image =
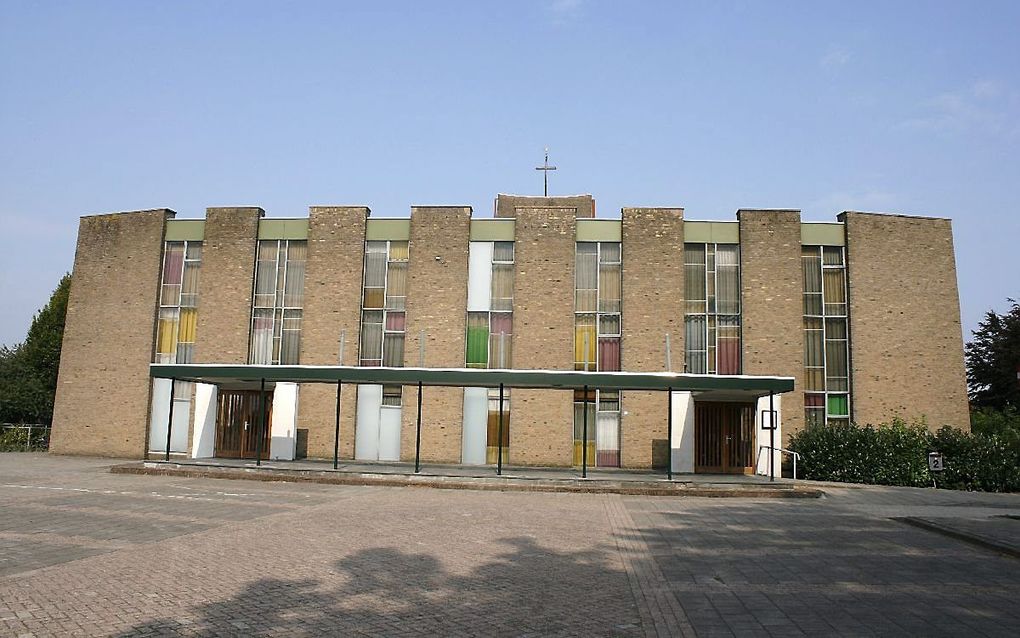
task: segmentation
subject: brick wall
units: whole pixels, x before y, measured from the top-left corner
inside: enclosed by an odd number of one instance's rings
[[[311,365],[336,365],[339,357],[339,341],[341,330],[345,330],[344,365],[358,365],[365,231],[370,209],[359,206],[315,206],[310,208],[304,303],[302,321],[300,363]],[[318,384],[302,384],[299,392],[297,428],[308,429],[308,457],[331,458],[333,454],[335,429],[336,389],[334,385]],[[356,390],[355,386],[344,386],[341,400],[340,457],[352,459],[354,452]]]
[[[684,351],[683,310],[684,281],[683,258],[683,208],[625,208],[622,213],[623,306],[622,315],[622,369],[630,371],[665,371],[665,334],[670,333],[673,371],[682,371]],[[621,417],[621,460],[624,467],[644,467],[665,465],[667,461],[667,398],[664,392],[632,392],[623,394],[621,409],[627,414]]]
[[[410,221],[409,269],[405,350],[405,365],[412,368],[419,365],[421,331],[425,331],[425,367],[463,367],[465,363],[468,261],[471,207],[413,207]],[[463,388],[424,387],[422,399],[422,424],[421,459],[429,461],[458,463],[461,458],[463,415]],[[415,453],[417,387],[404,387],[402,406],[401,458],[413,461]]]
[[[591,197],[545,198],[500,196],[497,202],[497,216],[515,218],[515,264],[513,362],[514,368],[573,370],[573,312],[576,215],[592,208]],[[568,466],[572,461],[573,393],[568,391],[513,389],[511,403],[510,461],[514,464]]]
[[[171,210],[158,209],[138,212],[81,217],[67,312],[55,401],[50,451],[59,454],[79,454],[141,458],[145,454],[151,385],[147,367],[154,357],[155,321],[160,281],[164,222],[175,215]]]
[[[208,208],[205,223],[200,284],[200,297],[196,332],[195,363],[243,364],[248,362],[249,343],[253,282],[257,244],[258,221],[265,213],[260,207],[233,207],[229,208]]]
[[[951,221],[939,219],[847,212],[839,216],[845,223],[847,241],[852,380],[852,418],[859,423],[882,423],[897,415],[910,419],[924,415],[931,430],[946,424],[970,430],[961,325]]]
[[[797,380],[795,390],[782,396],[782,431],[785,442],[792,433],[804,428],[803,392],[803,287],[800,212],[793,210],[738,210],[741,256],[743,373],[751,375],[791,376]]]

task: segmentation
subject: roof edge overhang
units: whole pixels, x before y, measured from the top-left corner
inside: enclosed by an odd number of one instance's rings
[[[459,387],[497,387],[501,384],[510,388],[549,389],[581,389],[585,387],[626,390],[711,392],[728,391],[750,396],[763,396],[793,391],[795,382],[794,377],[735,375],[709,375],[663,372],[595,372],[554,370],[387,367],[292,365],[191,364],[150,364],[150,377],[222,385],[257,381],[307,383],[338,383],[397,385],[415,385]]]

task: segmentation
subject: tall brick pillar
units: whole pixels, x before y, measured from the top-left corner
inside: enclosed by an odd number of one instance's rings
[[[196,334],[195,363],[246,364],[248,360],[253,281],[256,258],[258,224],[265,211],[256,207],[207,208],[202,257],[200,298]]]
[[[683,208],[623,208],[622,215],[623,307],[622,312],[622,369],[628,371],[665,371],[665,334],[670,334],[673,371],[682,371],[684,354],[683,307],[684,288],[683,245]],[[622,398],[621,440],[622,465],[626,467],[664,466],[668,461],[667,424],[667,393],[629,391]]]
[[[573,370],[574,300],[574,277],[576,217],[592,217],[595,204],[590,196],[568,197],[521,197],[500,195],[497,201],[497,217],[516,217],[515,232],[514,332],[512,338],[514,368]],[[569,466],[572,462],[573,430],[573,393],[569,391],[513,389],[511,403],[510,462],[514,464],[556,466]]]
[[[150,387],[148,368],[153,356],[165,221],[175,215],[172,210],[159,209],[137,212],[81,217],[67,311],[54,408],[50,451],[57,454],[78,454],[141,458],[145,455]]]
[[[860,424],[885,422],[897,415],[909,420],[924,416],[932,431],[946,424],[969,431],[969,411],[951,220],[853,212],[843,212],[838,218],[844,222],[847,242],[851,362],[852,419]]]
[[[408,291],[405,345],[405,365],[412,368],[419,365],[421,331],[425,333],[425,367],[461,367],[465,366],[467,292],[471,207],[412,207],[410,222]],[[422,425],[421,458],[428,461],[457,463],[461,460],[463,390],[459,388],[424,387],[422,399]],[[413,461],[415,453],[417,387],[404,387],[402,417],[401,458]]]
[[[341,331],[345,331],[344,365],[358,365],[363,264],[366,224],[370,211],[364,206],[312,206],[309,215],[308,242],[301,338],[300,363],[308,365],[336,365],[339,361],[339,340]],[[336,386],[321,384],[301,384],[298,405],[298,427],[308,429],[308,457],[331,458],[334,450],[336,395]],[[340,457],[352,459],[354,452],[356,390],[355,386],[345,386],[341,398]]]
[[[782,434],[785,443],[793,433],[803,428],[804,420],[803,391],[804,341],[803,332],[803,288],[800,211],[794,210],[742,210],[737,211],[740,232],[742,315],[743,374],[788,376],[796,378],[796,388],[782,397]]]

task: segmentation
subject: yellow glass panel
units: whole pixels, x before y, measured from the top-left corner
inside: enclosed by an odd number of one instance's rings
[[[365,288],[364,293],[363,308],[366,309],[383,308],[385,299],[383,288]]]
[[[596,358],[597,344],[596,327],[594,323],[594,315],[587,317],[583,317],[579,316],[576,321],[574,350],[575,358],[575,369],[583,369],[585,360],[588,362],[588,368],[594,370],[596,366]],[[587,338],[587,357],[585,351],[585,341]]]
[[[408,260],[408,241],[390,241],[389,258],[390,261],[404,261]]]
[[[582,442],[579,440],[574,440],[573,445],[573,465],[578,466],[582,465]],[[590,467],[595,466],[596,452],[595,441],[588,441],[587,465]]]
[[[191,308],[181,308],[180,329],[178,341],[182,343],[194,343],[195,339],[197,322],[197,309]]]
[[[165,355],[170,355],[176,353],[177,318],[175,315],[165,314],[160,317],[158,325],[157,348],[157,353]]]

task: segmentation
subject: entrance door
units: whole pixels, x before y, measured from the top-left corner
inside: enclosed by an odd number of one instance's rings
[[[755,405],[747,403],[695,402],[695,472],[749,474],[754,472]]]
[[[260,426],[258,417],[259,391],[221,390],[218,394],[218,405],[216,427],[215,456],[226,458],[255,459],[258,447],[258,433]],[[272,392],[267,391],[265,395],[266,402],[264,419],[261,426],[262,435],[261,459],[269,459],[270,428],[272,409]]]

